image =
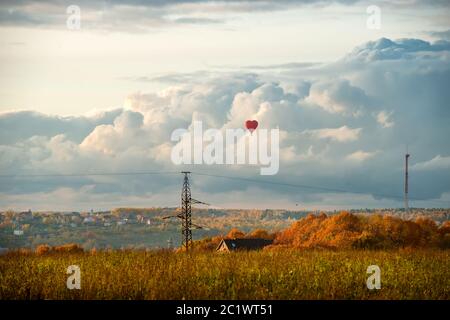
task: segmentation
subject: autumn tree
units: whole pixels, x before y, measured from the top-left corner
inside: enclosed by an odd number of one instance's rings
[[[375,215],[370,217],[354,215],[345,211],[329,217],[324,214],[316,215],[310,215],[297,221],[288,228],[277,235],[275,239],[275,245],[289,246],[297,248],[315,248],[319,247],[332,248],[389,248],[439,246],[447,247],[450,243],[450,236],[448,232],[450,228],[448,224],[439,228],[434,221],[424,218],[420,218],[415,221],[403,220],[396,217],[385,215]]]
[[[245,233],[236,228],[232,228],[226,236],[225,238],[230,239],[246,238],[245,237]]]
[[[273,240],[274,238],[274,234],[270,234],[267,230],[261,229],[256,229],[254,230],[245,237],[248,238],[258,238],[262,239]]]
[[[450,248],[450,220],[446,220],[441,226],[438,231],[440,235],[440,241],[439,245],[444,248]]]
[[[49,245],[45,244],[43,244],[39,245],[36,249],[36,254],[39,255],[43,255],[49,253],[51,251],[51,247]]]

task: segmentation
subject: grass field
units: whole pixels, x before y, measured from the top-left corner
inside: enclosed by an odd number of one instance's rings
[[[450,299],[450,250],[431,250],[369,251],[358,250],[342,251],[298,251],[285,249],[276,251],[238,252],[227,254],[206,253],[198,252],[191,255],[170,252],[118,251],[87,253],[58,253],[45,255],[10,253],[0,257],[0,299]],[[69,265],[78,265],[81,270],[81,290],[69,290],[66,286],[67,276],[66,271]],[[370,275],[366,273],[367,267],[375,264],[381,268],[381,290],[367,290],[366,281]]]

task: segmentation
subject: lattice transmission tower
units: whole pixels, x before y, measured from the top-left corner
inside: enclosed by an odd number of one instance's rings
[[[192,215],[191,202],[192,200],[189,180],[189,176],[190,172],[183,171],[184,177],[181,198],[181,208],[182,230],[182,248],[183,246],[187,252],[192,245]]]
[[[191,195],[190,182],[189,177],[192,172],[186,171],[182,171],[183,177],[183,183],[181,195],[181,213],[177,215],[163,217],[163,219],[166,219],[175,217],[181,219],[181,227],[182,237],[181,246],[187,251],[191,250],[193,245],[192,236],[192,228],[203,229],[203,227],[192,223],[192,204],[200,204],[209,205],[209,204],[192,198]]]

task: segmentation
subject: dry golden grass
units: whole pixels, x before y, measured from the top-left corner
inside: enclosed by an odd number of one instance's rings
[[[254,252],[237,252],[229,254],[198,252],[191,254],[156,251],[149,252],[139,251],[99,251],[87,253],[59,252],[44,254],[18,252],[0,256],[0,299],[450,299],[450,250],[426,249],[390,251],[347,250],[343,251],[280,249]],[[78,265],[81,269],[81,290],[66,289],[66,270],[69,265]],[[374,264],[381,268],[381,289],[371,291],[366,288],[367,267]]]

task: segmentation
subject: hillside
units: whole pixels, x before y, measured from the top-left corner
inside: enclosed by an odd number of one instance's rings
[[[428,218],[419,217],[413,221],[387,215],[357,215],[344,211],[338,214],[328,215],[324,213],[315,215],[311,214],[294,222],[287,228],[278,232],[270,233],[260,228],[247,234],[235,228],[231,230],[225,237],[230,239],[243,238],[261,238],[273,240],[273,244],[264,249],[292,248],[301,249],[315,249],[319,248],[328,249],[395,249],[408,247],[415,248],[424,247],[450,248],[450,220],[439,225],[434,221]],[[198,250],[215,250],[222,237],[217,236],[197,241],[194,247]]]
[[[180,224],[177,218],[163,219],[164,217],[176,215],[179,210],[175,208],[118,208],[110,211],[86,212],[18,212],[8,211],[0,213],[0,248],[34,248],[41,244],[48,244],[54,246],[69,243],[76,243],[82,245],[84,249],[101,248],[160,248],[175,247],[179,245],[180,237]],[[231,229],[236,228],[247,234],[255,230],[262,229],[270,233],[278,233],[292,226],[311,212],[305,211],[270,210],[209,209],[193,209],[193,223],[204,228],[193,230],[193,237],[197,240],[215,237],[219,239],[229,233]],[[401,210],[392,209],[366,210],[361,209],[348,212],[363,217],[370,217],[381,215],[388,217],[401,217],[409,221],[414,221],[418,219],[432,219],[438,228],[448,221],[450,210],[446,209],[411,209],[407,215]],[[330,217],[337,215],[337,211],[323,213]],[[363,235],[368,236],[368,230],[362,230],[367,232]],[[316,212],[317,217],[322,213]]]

